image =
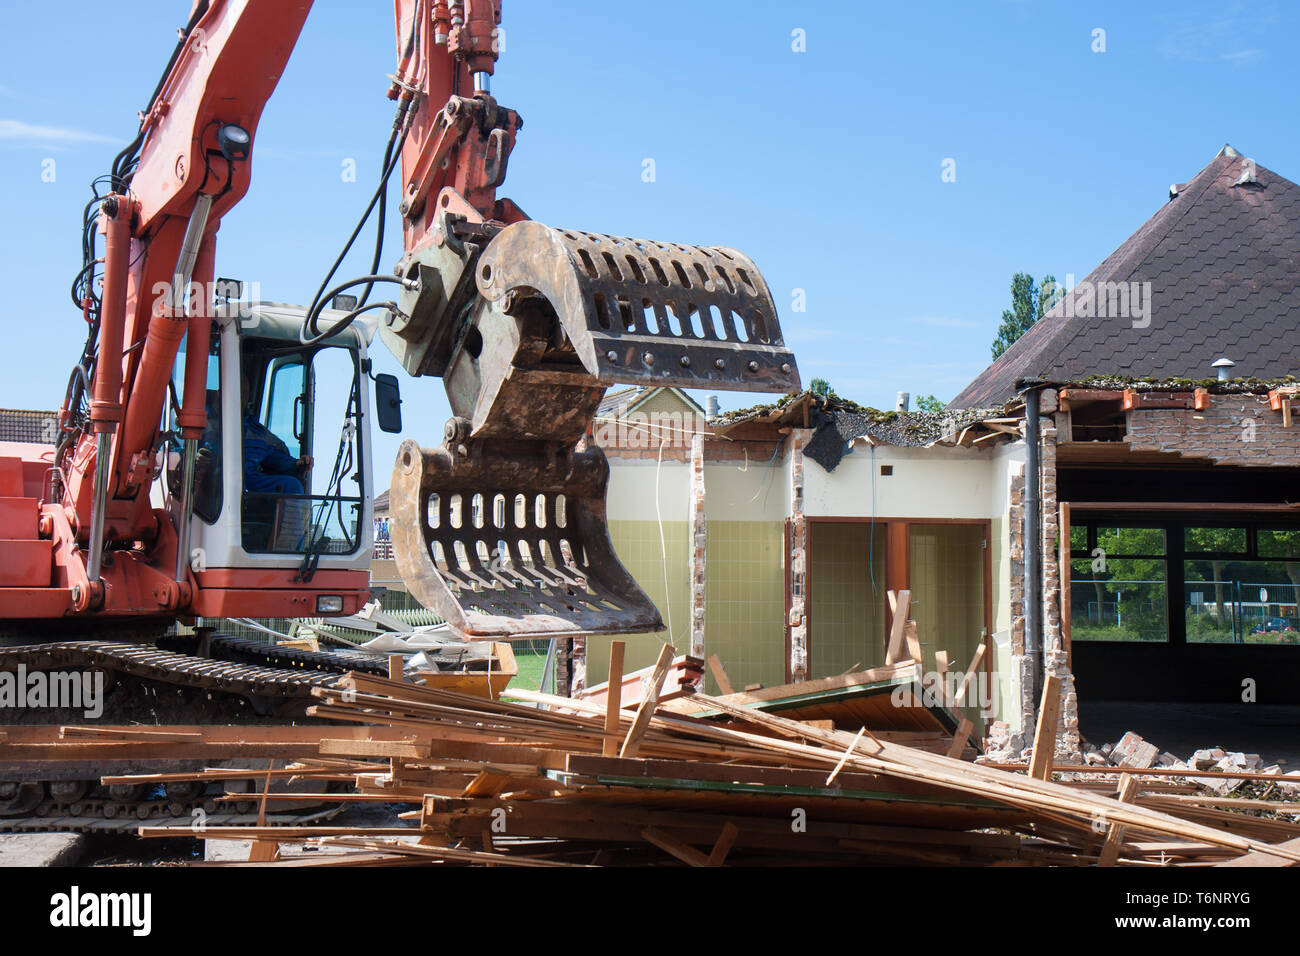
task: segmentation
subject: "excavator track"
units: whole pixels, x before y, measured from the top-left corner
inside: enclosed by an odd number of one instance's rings
[[[31,669],[92,668],[115,671],[141,679],[241,695],[280,698],[310,698],[312,686],[333,686],[340,674],[321,671],[293,670],[185,655],[146,645],[94,640],[76,640],[0,648],[0,670],[11,670],[22,664]]]
[[[286,648],[233,637],[157,637],[160,646],[113,640],[68,640],[0,646],[0,671],[14,671],[21,665],[31,670],[92,669],[114,672],[118,679],[163,685],[190,693],[191,708],[203,709],[206,698],[242,698],[254,703],[253,713],[287,707],[299,712],[310,700],[312,688],[331,686],[347,671],[387,674],[386,666],[357,658]],[[120,800],[92,783],[71,783],[82,772],[52,765],[31,780],[30,767],[7,784],[0,770],[0,787],[21,787],[13,794],[7,794],[8,814],[0,808],[0,832],[33,832],[132,833],[140,825],[255,825],[258,819],[256,795],[232,805],[201,796],[183,799],[151,789]],[[302,825],[328,820],[344,808],[344,804],[325,804],[301,810],[281,809],[278,801],[268,808],[267,825]],[[84,789],[71,800],[56,798],[59,785]]]
[[[351,671],[388,676],[387,661],[369,660],[359,657],[285,647],[243,638],[216,636],[210,639],[207,656],[215,659],[267,668],[340,674]],[[175,651],[182,654],[195,654],[199,649],[199,637],[192,636],[179,638],[164,638],[159,641],[160,649]]]

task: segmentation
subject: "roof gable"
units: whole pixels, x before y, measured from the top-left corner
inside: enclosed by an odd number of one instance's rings
[[[951,402],[952,408],[999,404],[1013,396],[1019,380],[1076,381],[1092,375],[1203,379],[1215,375],[1210,363],[1223,356],[1232,359],[1234,376],[1277,379],[1296,372],[1300,341],[1300,186],[1225,147],[1191,182],[1171,189],[1170,200]]]

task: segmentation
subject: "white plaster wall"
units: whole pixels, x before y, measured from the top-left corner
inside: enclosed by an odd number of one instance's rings
[[[855,443],[852,453],[845,456],[832,474],[805,456],[805,513],[810,516],[929,518],[987,519],[1006,510],[992,511],[997,477],[993,450],[942,447],[912,448],[878,446],[874,449]],[[882,476],[879,470],[882,465],[893,465],[893,475]]]
[[[710,519],[732,521],[783,521],[788,514],[789,498],[788,469],[784,461],[731,461],[711,463],[706,460],[705,471],[706,509]],[[688,463],[664,460],[656,480],[656,460],[610,458],[610,485],[607,499],[609,520],[655,520],[656,481],[664,521],[689,520],[689,491],[690,471]]]
[[[656,459],[610,459],[610,480],[607,498],[607,520],[656,521],[656,493],[664,521],[689,521],[689,491],[690,473],[689,462],[664,461],[657,474]]]
[[[789,473],[788,462],[779,458],[774,460],[729,461],[705,464],[706,509],[710,519],[732,521],[768,521],[783,522],[789,514]]]

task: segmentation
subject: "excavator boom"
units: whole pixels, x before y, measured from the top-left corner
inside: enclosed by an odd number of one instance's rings
[[[443,377],[453,414],[436,449],[403,443],[391,484],[393,545],[399,568],[415,596],[441,613],[456,632],[472,638],[520,638],[661,630],[660,615],[614,554],[604,513],[609,466],[588,435],[606,386],[617,383],[789,392],[800,385],[794,357],[784,345],[773,300],[755,263],[731,248],[684,245],[557,229],[530,220],[517,204],[498,195],[523,120],[492,96],[501,0],[394,0],[398,62],[387,93],[398,107],[373,208],[381,210],[374,265],[365,276],[334,282],[341,255],[308,310],[298,339],[306,350],[341,334],[367,312],[380,312],[379,335],[408,373]],[[258,120],[311,9],[311,0],[196,0],[176,53],[143,116],[139,136],[116,161],[98,221],[105,238],[102,297],[82,283],[92,339],[63,412],[66,434],[54,469],[67,546],[58,551],[78,589],[70,614],[142,613],[126,596],[153,588],[156,613],[187,614],[202,606],[203,583],[190,547],[196,462],[211,410],[204,407],[214,310],[215,235],[223,216],[247,191]],[[178,403],[181,492],[165,513],[149,503],[170,379],[184,340],[184,392]],[[389,178],[399,170],[403,255],[391,274],[378,269]],[[364,285],[355,307],[321,326],[326,303]],[[308,586],[315,571],[313,542],[294,580]],[[228,585],[223,607],[238,605],[237,583]],[[392,299],[370,302],[374,289],[393,291]],[[82,274],[97,274],[93,255]]]

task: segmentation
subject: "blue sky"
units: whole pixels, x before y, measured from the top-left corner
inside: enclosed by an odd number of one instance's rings
[[[503,193],[548,225],[743,249],[763,269],[806,382],[821,375],[846,397],[889,408],[898,389],[950,398],[985,366],[1013,272],[1084,276],[1165,201],[1169,183],[1189,180],[1227,142],[1289,179],[1300,178],[1292,48],[1300,11],[1281,3],[843,2],[528,0],[505,3],[505,46],[493,93],[525,118]],[[4,18],[12,44],[0,69],[0,259],[4,280],[0,406],[56,408],[84,331],[66,291],[79,262],[78,218],[91,181],[129,138],[189,8],[188,0],[132,0],[130,16],[105,18],[102,2],[68,0],[57,7],[57,31],[48,4],[9,5]],[[257,134],[253,188],[220,229],[217,274],[259,281],[266,298],[308,301],[369,195],[391,118],[385,78],[395,63],[391,4],[383,0],[319,0]],[[403,379],[407,435],[435,444],[448,414],[441,381]],[[377,445],[376,468],[382,488],[397,440]],[[382,346],[376,347],[377,371],[399,371]],[[721,395],[723,407],[752,404],[753,395]],[[392,231],[385,265],[398,258],[400,234]],[[641,179],[644,159],[655,159],[656,182]],[[357,163],[358,182],[343,182],[342,165]],[[368,252],[353,258],[343,274],[360,273]],[[806,312],[791,311],[796,290],[805,290]],[[55,182],[41,181],[46,159],[55,160]],[[941,180],[947,159],[955,160],[956,181]],[[1105,30],[1105,52],[1093,52],[1096,29]],[[792,50],[795,30],[804,31],[806,52]]]

